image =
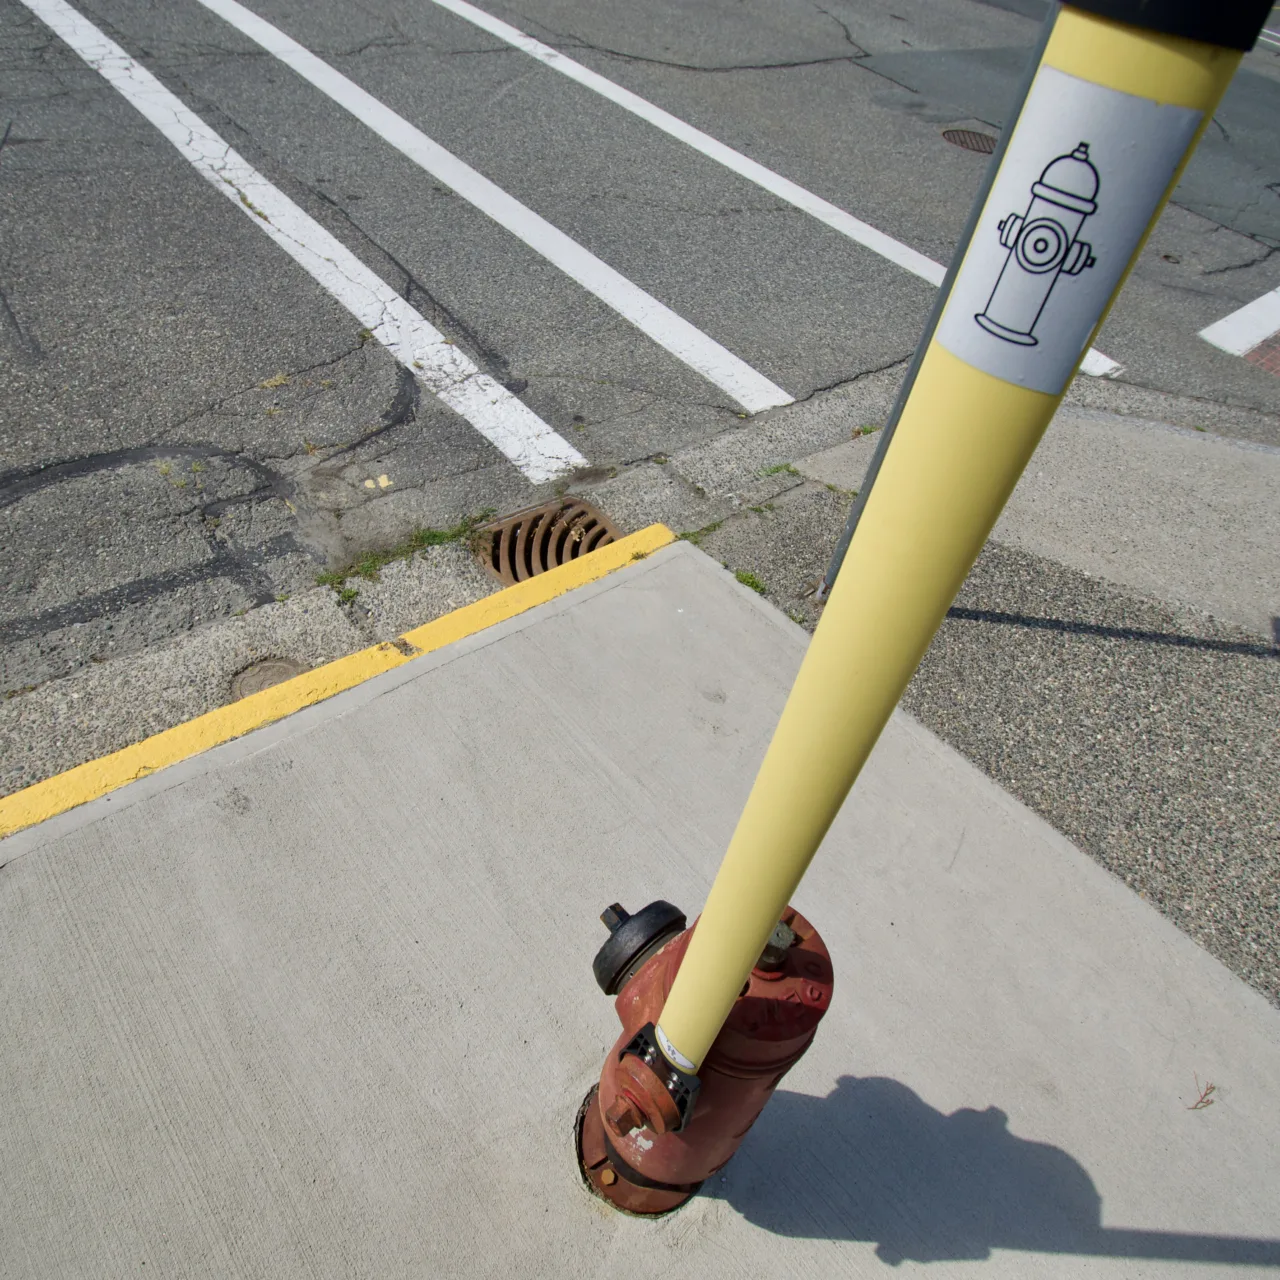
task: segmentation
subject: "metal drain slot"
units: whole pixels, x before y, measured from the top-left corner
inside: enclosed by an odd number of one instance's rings
[[[992,154],[996,148],[998,139],[988,134],[966,129],[949,129],[942,132],[942,137],[950,144],[981,154]]]
[[[605,515],[589,503],[578,499],[568,498],[518,512],[479,530],[478,556],[487,570],[505,584],[512,585],[569,562],[617,540],[622,535]]]

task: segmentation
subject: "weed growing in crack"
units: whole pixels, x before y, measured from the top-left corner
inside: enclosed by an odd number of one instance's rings
[[[777,464],[763,469],[758,473],[763,477],[767,477],[783,473],[798,476],[801,474],[790,462]]]
[[[265,222],[270,222],[269,217],[260,209],[251,202],[245,194],[241,191],[239,193],[239,198],[243,205],[259,218]]]
[[[737,581],[762,596],[766,595],[767,588],[763,581],[755,574],[746,570],[738,570],[734,575]]]
[[[718,530],[725,521],[718,520],[698,530],[681,532],[678,538],[689,542],[696,546],[700,544],[703,539]]]
[[[330,586],[335,590],[341,603],[348,603],[355,598],[358,588],[346,585],[349,579],[356,577],[372,582],[379,582],[381,568],[396,561],[409,559],[417,552],[433,547],[469,539],[480,525],[491,519],[495,513],[492,509],[486,509],[473,516],[464,517],[456,526],[448,529],[417,528],[403,541],[389,548],[369,552],[342,569],[319,574],[316,579],[317,585]]]
[[[881,428],[873,424],[867,424],[853,429],[851,435],[853,439],[869,435],[874,433]]]

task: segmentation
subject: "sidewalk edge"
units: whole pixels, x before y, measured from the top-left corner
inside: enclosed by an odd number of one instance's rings
[[[529,610],[647,556],[675,541],[676,535],[664,525],[654,524],[588,555],[496,593],[402,634],[396,641],[379,643],[175,726],[115,752],[84,763],[0,799],[0,839],[37,824],[134,781],[262,727],[354,687],[371,678]]]

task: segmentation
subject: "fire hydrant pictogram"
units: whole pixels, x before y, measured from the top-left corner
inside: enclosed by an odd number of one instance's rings
[[[1081,142],[1072,153],[1054,158],[1031,188],[1032,199],[1024,214],[1009,213],[998,225],[1001,245],[1010,250],[984,311],[975,316],[977,323],[994,336],[1025,347],[1038,345],[1033,332],[1054,287],[1061,275],[1075,276],[1096,264],[1090,244],[1077,238],[1084,220],[1098,210],[1099,174],[1089,159],[1089,143]]]

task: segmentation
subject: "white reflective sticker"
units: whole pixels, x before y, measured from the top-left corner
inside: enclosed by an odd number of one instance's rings
[[[662,1052],[670,1062],[681,1070],[690,1073],[696,1073],[696,1064],[679,1052],[671,1042],[659,1024],[655,1029],[657,1041]]]
[[[1044,66],[1036,76],[938,326],[936,339],[957,357],[997,378],[1051,394],[1061,393],[1085,349],[1094,325],[1119,281],[1203,116],[1199,110],[1165,105],[1101,86]]]

